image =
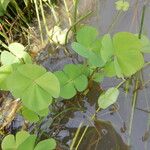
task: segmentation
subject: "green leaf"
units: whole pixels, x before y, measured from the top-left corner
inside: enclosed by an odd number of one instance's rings
[[[35,135],[31,135],[27,132],[25,131],[21,131],[17,133],[15,137],[13,136],[15,135],[11,135],[11,134],[5,137],[2,142],[2,146],[1,144],[3,150],[44,150],[42,149],[47,150],[54,150],[56,147],[56,142],[55,140],[51,138],[46,140],[40,141],[35,147],[36,137]]]
[[[79,54],[80,55],[88,59],[89,64],[92,66],[100,67],[104,65],[104,61],[103,63],[100,52],[101,48],[101,38],[98,38],[98,32],[95,28],[88,26],[84,26],[84,27],[80,29],[77,33],[76,39],[77,37],[77,42],[74,42],[72,45],[73,50]]]
[[[115,34],[113,38],[113,42],[115,50],[115,52],[114,52],[123,75],[127,76],[131,76],[132,75],[142,68],[144,64],[144,59],[140,51],[140,50],[142,47],[140,40],[139,41],[138,37],[131,33],[125,32],[122,32]]]
[[[85,74],[85,69],[80,65],[76,65],[70,64],[65,66],[63,71],[59,71],[55,72],[55,74],[58,78],[60,83],[61,88],[60,89],[60,96],[64,98],[65,99],[69,99],[73,97],[77,92],[77,91],[81,92],[86,89],[86,88],[88,84],[88,80],[86,75]]]
[[[122,72],[117,60],[116,56],[114,59],[114,64],[115,70],[117,77],[122,78],[123,78]]]
[[[104,78],[104,72],[97,72],[99,73],[95,73],[93,76],[92,80],[96,82],[102,82]]]
[[[19,150],[32,149],[33,149],[36,137],[34,136],[30,136],[30,134],[25,131],[21,131],[17,133],[15,138],[12,134],[11,136],[11,134],[5,137],[2,142],[2,149],[5,150],[15,149]]]
[[[2,65],[9,65],[15,63],[19,63],[20,62],[19,59],[14,56],[14,55],[7,51],[3,51],[1,54],[1,61]]]
[[[112,40],[109,34],[105,34],[102,39],[102,44],[101,55],[104,62],[107,62],[109,60],[111,60],[109,59],[113,56],[114,52],[114,48],[113,45]]]
[[[16,145],[14,136],[13,135],[9,135],[7,136],[3,139],[1,146],[2,148],[2,150],[7,150],[16,149]]]
[[[91,51],[87,50],[87,48],[86,48],[82,45],[76,42],[73,42],[72,45],[73,50],[81,56],[87,58],[89,58],[91,54]]]
[[[26,62],[24,63],[32,63],[32,60],[30,56],[26,51],[25,53],[25,48],[22,44],[18,43],[11,43],[8,47],[9,51],[21,61],[25,61],[22,63]]]
[[[35,122],[37,122],[39,120],[39,116],[34,112],[26,107],[23,107],[21,110],[23,117],[27,120],[32,123]]]
[[[42,67],[36,65],[28,64],[24,64],[26,65],[22,65],[15,71],[10,75],[7,81],[7,86],[8,86],[10,90],[16,98],[20,98],[23,102],[24,105],[30,109],[36,112],[38,112],[46,108],[51,104],[52,100],[52,96],[56,98],[59,96],[60,89],[59,84],[59,82],[55,75],[50,72],[48,72]]]
[[[82,45],[86,47],[90,47],[93,42],[95,42],[95,38],[96,39],[98,35],[98,31],[94,28],[90,26],[86,26],[82,27],[77,33],[77,36],[76,37],[78,42]]]
[[[0,0],[0,16],[3,16],[6,10],[8,5],[11,0]]]
[[[56,147],[56,141],[55,140],[51,138],[51,139],[44,140],[38,143],[35,148],[34,150],[54,150]]]
[[[13,71],[13,69],[11,65],[8,65],[0,67],[0,89],[3,90],[9,90],[7,87],[7,86],[6,82],[8,77],[10,76]]]
[[[111,61],[107,63],[104,68],[105,76],[110,77],[114,77],[116,74],[115,66],[114,65],[114,61]]]
[[[99,99],[98,100],[98,104],[100,108],[105,109],[116,102],[119,95],[119,90],[116,88],[109,88],[104,94],[100,95]]]
[[[144,35],[142,35],[140,41],[141,39],[142,47],[141,52],[146,53],[150,53],[150,40],[148,39],[149,38]]]

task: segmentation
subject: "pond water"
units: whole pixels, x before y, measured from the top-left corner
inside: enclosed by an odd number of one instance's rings
[[[98,122],[98,125],[96,127],[95,122],[90,121],[90,117],[95,113],[95,105],[96,105],[99,93],[99,90],[95,89],[98,85],[94,85],[90,91],[88,95],[82,98],[83,101],[84,111],[79,110],[77,111],[70,111],[64,114],[67,115],[62,119],[60,123],[63,129],[58,131],[57,136],[58,140],[63,144],[62,149],[70,149],[64,146],[70,145],[71,141],[74,136],[75,132],[81,123],[82,121],[84,127],[81,128],[81,132],[88,124],[90,126],[78,149],[92,149],[94,148],[98,150],[107,150],[128,149],[127,144],[130,144],[130,149],[135,150],[150,150],[150,138],[149,140],[150,130],[149,126],[150,122],[150,114],[149,110],[150,102],[150,89],[149,84],[145,87],[138,90],[138,94],[135,109],[132,109],[132,99],[134,91],[134,83],[135,85],[134,78],[127,93],[126,93],[123,86],[120,89],[120,93],[119,98],[117,104],[119,108],[112,114],[110,108],[106,110],[97,113],[96,118],[100,120],[107,121],[105,122]],[[129,10],[120,14],[115,10],[115,5],[114,0],[84,0],[80,1],[79,10],[83,10],[81,13],[90,11],[90,10],[94,11],[92,16],[87,19],[84,23],[94,26],[99,30],[101,34],[109,33],[113,34],[119,31],[129,31],[134,33],[138,33],[139,31],[142,7],[145,1],[141,0],[131,0],[131,5]],[[64,54],[61,51],[53,57],[49,57],[42,63],[46,68],[51,71],[62,69],[65,64],[82,62],[82,60],[76,61],[76,54],[73,55],[73,58],[66,58]],[[150,37],[150,5],[147,4],[145,19],[144,24],[143,32]],[[117,79],[112,79],[106,78],[101,85],[104,90],[108,88],[117,85],[120,81]],[[143,69],[143,78],[145,83],[150,77],[150,68],[148,67]],[[88,144],[97,138],[97,134],[96,129],[100,132],[101,136],[100,141],[92,145]],[[150,60],[150,56],[146,54],[145,58],[146,62]],[[106,131],[105,135],[101,134],[102,131]],[[108,125],[108,121],[112,123]],[[59,60],[57,59],[59,56]]]
[[[48,128],[45,132],[49,135],[53,135],[61,143],[58,147],[58,149],[68,149],[71,143],[77,129],[82,122],[83,124],[80,132],[81,134],[83,132],[86,126],[89,126],[88,130],[85,135],[78,149],[85,150],[91,149],[102,150],[125,150],[129,149],[134,150],[150,150],[150,137],[149,139],[150,131],[150,87],[148,83],[145,87],[139,89],[135,109],[132,109],[132,99],[134,92],[134,85],[135,83],[133,79],[128,92],[125,92],[124,87],[120,87],[120,94],[117,103],[106,110],[101,111],[96,114],[96,120],[92,121],[90,118],[94,115],[96,111],[95,109],[97,102],[98,97],[101,91],[100,86],[94,83],[87,96],[82,96],[76,97],[70,102],[63,102],[66,104],[64,109],[71,107],[79,108],[76,110],[69,110],[63,114],[63,117],[59,118],[59,127],[54,130]],[[102,35],[108,32],[113,34],[119,31],[129,31],[135,33],[139,32],[141,14],[143,3],[149,1],[139,0],[130,0],[131,4],[130,9],[126,12],[119,14],[115,9],[115,0],[85,0],[81,1],[78,9],[83,11],[81,13],[92,10],[93,12],[92,16],[87,19],[84,23],[94,26],[99,30]],[[74,63],[81,63],[83,59],[79,58],[74,53],[71,58],[67,57],[66,56],[63,51],[60,50],[59,52],[52,56],[49,55],[50,45],[48,45],[41,53],[38,58],[39,63],[49,70],[54,71],[62,69],[65,64]],[[143,31],[150,39],[150,4],[147,3],[146,13]],[[102,82],[101,87],[104,89],[117,85],[121,80],[115,78],[111,79],[107,78]],[[143,68],[143,77],[145,83],[150,79],[150,67]],[[150,62],[150,56],[145,54],[145,60]],[[43,124],[43,125],[48,123],[48,119]],[[69,44],[68,46],[69,50],[70,48]],[[78,104],[78,99],[80,99]],[[81,136],[79,133],[79,138]],[[131,145],[128,147],[127,145]]]

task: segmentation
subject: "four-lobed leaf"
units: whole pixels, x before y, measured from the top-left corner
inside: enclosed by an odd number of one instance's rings
[[[59,94],[60,89],[59,82],[56,76],[50,72],[47,72],[44,68],[37,65],[29,64],[24,64],[19,67],[8,77],[7,82],[7,86],[15,97],[18,98],[20,98],[25,106],[32,110],[36,112],[38,112],[48,107],[49,103],[50,105],[52,101],[52,97],[56,98],[60,95]]]
[[[60,95],[62,98],[69,99],[73,97],[77,92],[77,91],[81,92],[86,89],[87,85],[88,85],[88,81],[87,77],[85,73],[86,72],[85,68],[81,65],[77,65],[69,64],[64,67],[63,71],[59,71],[55,72],[55,74],[58,78],[60,83]]]

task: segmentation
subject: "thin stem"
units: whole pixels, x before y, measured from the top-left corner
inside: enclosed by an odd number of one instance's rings
[[[77,16],[78,8],[78,4],[79,0],[75,0],[74,11],[74,24],[77,20]],[[74,25],[74,30],[75,34],[77,30],[76,28],[76,25]]]
[[[129,124],[129,128],[128,135],[129,133],[128,145],[132,144],[131,143],[131,137],[132,127],[134,115],[134,112],[137,100],[137,95],[138,91],[136,89],[137,89],[139,84],[138,77],[137,75],[136,79],[135,88],[134,86],[135,91],[134,89],[134,93],[132,101],[132,106],[130,119]]]
[[[146,66],[150,65],[150,60],[149,62],[145,63],[144,67],[148,67]]]
[[[65,45],[66,45],[68,40],[68,36],[73,27],[83,20],[87,17],[92,14],[92,11],[89,12],[85,15],[82,17],[69,28],[66,34],[65,41]]]
[[[35,8],[38,22],[39,29],[40,31],[40,35],[42,43],[43,45],[43,37],[41,23],[38,9],[38,5],[36,0],[34,0]]]
[[[64,1],[65,8],[68,16],[69,24],[71,27],[72,23],[69,10],[66,0],[62,0]]]
[[[75,137],[74,137],[70,147],[70,150],[73,150],[74,145],[78,136],[80,131],[83,124],[83,122],[81,122],[75,134]]]
[[[87,131],[89,127],[89,125],[87,125],[82,134],[80,139],[79,140],[79,141],[75,149],[76,150],[77,150],[80,144],[83,139],[83,138]],[[98,111],[102,108],[99,107],[96,111],[91,118],[91,120],[94,120],[97,112],[100,112]],[[83,122],[82,121],[82,123],[83,123]]]
[[[40,0],[40,6],[42,17],[46,31],[47,35],[48,35],[49,30],[48,32],[48,26],[47,25],[45,16],[43,6],[42,0]]]
[[[115,17],[114,17],[113,21],[109,27],[107,31],[108,34],[111,30],[112,30],[114,26],[118,21],[119,18],[122,13],[122,11],[119,11]]]
[[[138,36],[140,40],[141,38],[143,28],[145,15],[146,5],[144,5],[142,11],[142,15],[140,27],[139,36]]]

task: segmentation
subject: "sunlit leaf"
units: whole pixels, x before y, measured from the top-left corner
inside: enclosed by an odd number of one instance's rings
[[[15,136],[11,134],[5,137],[2,142],[2,146],[1,144],[3,150],[44,150],[42,149],[47,150],[54,150],[56,147],[56,142],[55,140],[51,138],[46,140],[40,141],[36,146],[35,144],[36,140],[36,136],[35,135],[31,135],[27,132],[25,131],[21,131],[17,133],[16,136]]]
[[[0,67],[0,89],[3,90],[9,90],[7,87],[6,81],[9,76],[10,76],[13,71],[13,69],[11,65],[8,65]]]
[[[7,84],[10,90],[16,98],[21,98],[25,106],[34,111],[39,111],[44,109],[48,107],[49,103],[50,105],[52,101],[52,97],[58,98],[60,89],[59,84],[59,82],[55,75],[50,72],[48,72],[42,67],[36,65],[26,64],[25,65],[21,65],[18,69],[9,76]]]
[[[98,104],[100,108],[105,109],[116,102],[119,95],[119,90],[116,88],[109,88],[104,94],[100,95],[99,99],[98,100]]]
[[[17,133],[15,138],[13,134],[12,136],[11,134],[5,137],[2,142],[2,146],[1,144],[3,150],[15,149],[24,150],[25,150],[25,148],[33,149],[36,137],[35,136],[32,138],[30,138],[30,134],[25,131],[21,131]],[[27,145],[23,144],[28,140]],[[24,148],[22,147],[25,146]],[[29,144],[30,143],[32,144]]]
[[[21,110],[23,117],[27,120],[32,123],[35,122],[37,122],[39,120],[39,116],[34,112],[33,111],[28,109],[29,108],[23,107]]]
[[[142,55],[140,51],[142,47],[140,40],[134,34],[126,32],[122,32],[115,34],[113,38],[113,42],[115,50],[115,52],[114,52],[123,75],[128,76],[130,76],[135,73],[143,67],[144,61],[143,55]]]
[[[19,63],[20,62],[19,59],[14,56],[14,55],[7,51],[3,51],[1,54],[1,61],[2,65],[9,65],[15,63]]]
[[[142,47],[141,52],[146,53],[150,53],[150,40],[148,39],[149,38],[144,35],[142,35],[140,41],[141,39]]]
[[[51,138],[51,139],[44,140],[38,143],[35,148],[34,150],[54,150],[56,147],[56,141],[55,140]]]
[[[102,46],[101,53],[102,59],[106,62],[112,57],[114,53],[114,49],[113,45],[112,40],[109,34],[107,34],[103,36],[102,41]]]
[[[55,74],[58,78],[60,83],[61,88],[60,92],[60,96],[66,99],[69,99],[73,97],[77,92],[77,91],[81,92],[81,91],[85,90],[88,84],[87,76],[84,73],[84,68],[81,68],[81,65],[76,65],[70,64],[65,66],[63,71],[59,71],[55,72]]]
[[[76,35],[77,41],[78,42],[74,42],[72,45],[73,50],[79,54],[80,55],[88,59],[89,64],[92,66],[100,67],[104,65],[104,63],[101,57],[100,51],[101,49],[101,38],[98,37],[98,31],[94,28],[89,26],[86,26],[82,27],[77,33],[77,37]]]
[[[21,61],[23,61],[23,63],[32,63],[31,57],[30,56],[25,50],[25,48],[22,44],[18,43],[11,43],[8,47],[9,51]]]

